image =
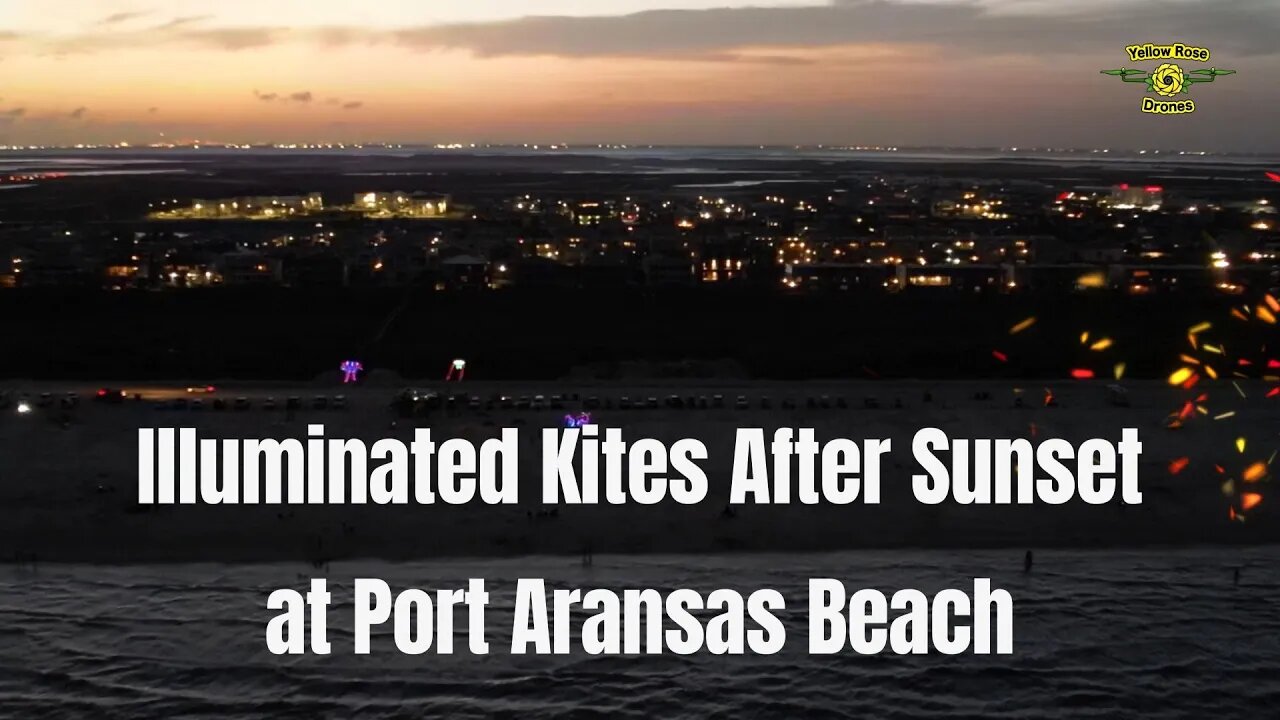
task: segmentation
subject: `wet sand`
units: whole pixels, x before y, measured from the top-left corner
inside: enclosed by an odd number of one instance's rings
[[[708,447],[709,497],[699,505],[561,506],[553,517],[540,502],[540,427],[561,427],[565,413],[580,410],[583,402],[566,401],[564,409],[460,409],[397,422],[390,406],[396,386],[223,386],[218,392],[229,403],[241,395],[251,400],[253,410],[202,410],[158,410],[150,400],[106,406],[86,397],[93,389],[59,384],[6,383],[12,392],[80,392],[85,397],[64,428],[57,405],[20,416],[11,408],[0,413],[0,559],[37,557],[40,561],[151,562],[382,559],[596,553],[770,552],[897,547],[935,548],[992,547],[1026,548],[1270,543],[1280,539],[1266,499],[1245,522],[1231,521],[1221,483],[1279,448],[1280,400],[1265,398],[1266,386],[1241,383],[1244,399],[1227,382],[1208,388],[1210,412],[1173,431],[1163,427],[1167,414],[1181,405],[1187,392],[1155,382],[1129,383],[1130,408],[1111,404],[1105,382],[1059,383],[1053,387],[1058,407],[1043,406],[1043,382],[713,383],[632,385],[544,383],[462,384],[447,389],[483,397],[576,394],[612,404],[593,413],[600,424],[622,428],[627,439],[697,437]],[[487,438],[504,426],[521,428],[520,506],[138,506],[136,432],[139,427],[198,427],[202,437],[304,437],[310,423],[324,423],[327,437],[411,438],[414,426],[431,427],[437,441],[452,436]],[[921,427],[939,427],[955,438],[1033,437],[1060,437],[1076,443],[1094,436],[1118,441],[1122,427],[1137,427],[1144,447],[1139,466],[1144,504],[995,506],[919,505],[910,492],[911,475],[919,470],[910,451],[911,436]],[[835,437],[892,439],[894,449],[883,464],[881,505],[743,506],[725,514],[736,427],[813,427],[820,441]],[[723,409],[616,409],[620,397],[664,399],[670,395],[724,397]],[[346,393],[347,409],[311,410],[313,396]],[[284,409],[262,409],[267,395],[282,403],[292,394],[306,405],[290,419]],[[1186,469],[1172,476],[1167,465],[1180,456],[1190,458]],[[1024,407],[1014,407],[1014,386],[1024,388]],[[127,387],[158,397],[160,387]],[[739,395],[748,397],[750,409],[735,408]],[[1266,479],[1251,488],[1267,496]],[[1236,415],[1216,422],[1211,416],[1230,411]],[[761,396],[770,397],[772,409],[760,408]],[[1243,454],[1234,445],[1240,436],[1247,440]]]

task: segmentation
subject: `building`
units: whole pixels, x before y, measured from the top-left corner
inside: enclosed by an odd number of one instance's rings
[[[1153,185],[1145,186],[1137,186],[1124,183],[1112,187],[1109,197],[1109,204],[1114,207],[1123,209],[1138,208],[1157,208],[1164,203],[1164,192],[1162,187]]]
[[[321,211],[324,209],[323,199],[320,193],[310,193],[306,195],[286,196],[248,196],[211,200],[201,199],[193,200],[190,208],[159,212],[157,216],[166,218],[219,219],[270,218],[289,218]]]
[[[449,197],[417,193],[406,193],[398,191],[390,192],[367,192],[355,194],[353,206],[365,215],[375,217],[419,217],[423,218],[442,217],[448,213],[450,205]]]

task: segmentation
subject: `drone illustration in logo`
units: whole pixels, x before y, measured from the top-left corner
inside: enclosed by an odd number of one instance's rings
[[[1212,82],[1219,76],[1235,74],[1235,70],[1212,68],[1188,71],[1183,71],[1181,67],[1172,63],[1165,63],[1150,71],[1128,68],[1102,70],[1101,74],[1117,76],[1125,82],[1146,84],[1146,91],[1169,97],[1188,93],[1193,84]]]

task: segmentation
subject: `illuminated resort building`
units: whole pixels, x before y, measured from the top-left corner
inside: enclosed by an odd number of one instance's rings
[[[448,213],[450,205],[448,197],[395,191],[396,192],[363,192],[355,195],[353,205],[358,210],[369,217],[417,217],[422,218],[443,217]]]
[[[305,215],[323,210],[323,199],[320,193],[311,193],[306,195],[286,196],[249,196],[213,200],[199,199],[193,200],[189,206],[183,207],[174,206],[166,207],[167,203],[153,209],[153,217],[160,219],[281,219]]]

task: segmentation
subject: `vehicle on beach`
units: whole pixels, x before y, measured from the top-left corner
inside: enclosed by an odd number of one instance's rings
[[[547,403],[546,398],[542,395],[537,395],[532,399],[531,408],[534,410],[541,410],[547,408]]]
[[[251,403],[247,397],[237,397],[234,402],[234,409],[237,411],[248,411],[251,407]]]
[[[269,411],[273,411],[277,409],[277,403],[274,397],[267,397],[264,401],[263,405],[264,409]]]
[[[737,410],[746,410],[750,408],[750,403],[748,398],[744,395],[741,395],[737,397],[735,405]]]
[[[347,405],[347,397],[343,395],[339,395],[334,397],[332,402],[333,408],[338,410],[342,410],[346,409]]]
[[[227,408],[227,404],[225,400],[221,398],[215,398],[212,402],[212,406],[215,411],[225,411]]]
[[[5,409],[9,408],[12,403],[12,400],[8,391],[0,391],[0,409]]]
[[[213,385],[207,385],[203,386],[190,386],[186,387],[186,392],[193,395],[204,394],[212,394],[216,392],[216,387]]]
[[[316,410],[323,410],[328,408],[329,402],[328,397],[321,395],[313,397],[312,404],[312,408]]]
[[[54,400],[53,398],[53,394],[49,392],[43,392],[38,396],[37,407],[46,408],[52,406]]]
[[[125,399],[126,393],[124,390],[112,388],[99,388],[96,393],[94,399],[97,402],[109,404],[119,404]]]

